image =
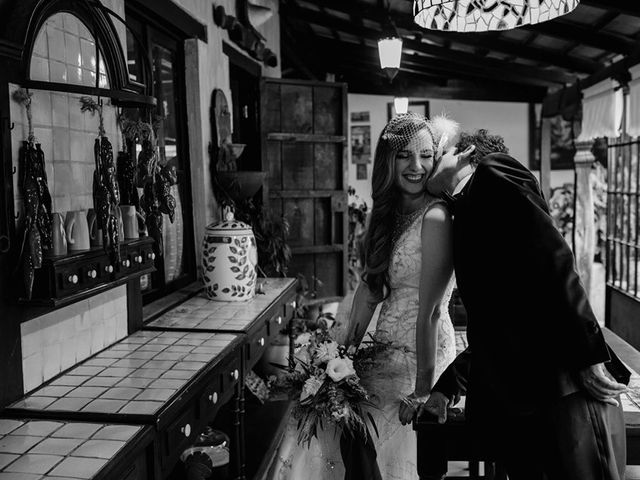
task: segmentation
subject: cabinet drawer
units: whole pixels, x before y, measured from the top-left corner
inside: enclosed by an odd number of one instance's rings
[[[108,272],[105,272],[101,266],[101,262],[97,260],[86,262],[87,263],[82,263],[79,269],[80,271],[81,282],[84,288],[90,287],[100,283],[103,281],[103,276],[109,276]]]
[[[258,329],[249,334],[245,346],[245,359],[249,368],[251,368],[258,360],[261,356],[269,342],[269,338],[267,324],[265,323]]]
[[[238,352],[234,353],[233,358],[223,365],[218,374],[220,388],[223,395],[226,395],[227,391],[232,391],[235,386],[242,377],[241,366],[241,358]]]
[[[226,401],[226,397],[230,397],[224,391],[221,384],[221,374],[216,372],[213,376],[211,381],[204,390],[199,399],[199,419],[212,419],[219,408]]]
[[[186,446],[194,442],[197,435],[196,414],[193,403],[185,406],[186,410],[173,422],[167,427],[163,433],[164,439],[164,447],[162,451],[162,463],[165,467],[170,465],[174,457],[182,452]]]
[[[283,307],[284,317],[284,321],[288,321],[294,317],[297,306],[296,297],[291,297],[284,301]]]
[[[279,335],[282,330],[286,328],[286,323],[283,308],[278,309],[278,313],[274,315],[267,320],[267,329],[269,338],[271,339]]]
[[[56,273],[56,291],[60,294],[64,295],[82,288],[82,275],[80,270],[76,265],[68,268],[62,269]]]
[[[124,480],[148,480],[146,461],[144,454],[138,456],[128,468],[126,468],[123,474],[118,476]]]

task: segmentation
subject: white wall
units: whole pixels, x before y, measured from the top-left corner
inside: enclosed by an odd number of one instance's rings
[[[428,99],[410,99],[414,101],[429,100],[431,117],[443,113],[461,124],[462,129],[471,131],[482,128],[503,136],[512,156],[527,166],[529,165],[529,108],[527,103],[498,102]],[[393,97],[377,95],[348,94],[349,113],[366,111],[370,112],[370,122],[352,122],[349,114],[349,125],[371,125],[372,161],[378,137],[387,122],[387,104],[393,101]],[[372,163],[368,165],[368,180],[356,180],[356,165],[351,163],[351,152],[349,147],[349,184],[355,188],[357,194],[370,206],[372,205],[371,196],[371,181]],[[573,183],[573,170],[552,171],[551,187],[556,187],[568,182]]]

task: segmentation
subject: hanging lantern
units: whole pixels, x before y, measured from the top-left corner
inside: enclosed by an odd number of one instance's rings
[[[409,99],[406,97],[395,97],[394,100],[394,105],[395,113],[398,114],[403,114],[408,112],[408,107]]]
[[[524,25],[541,23],[569,13],[578,6],[580,0],[556,0],[552,1],[544,0],[414,0],[414,19],[417,24],[425,28],[433,30],[464,32],[478,32],[513,29]]]
[[[402,50],[402,40],[394,24],[390,20],[385,30],[384,36],[378,42],[378,49],[381,69],[382,68],[385,72],[391,82],[396,75],[400,66]]]

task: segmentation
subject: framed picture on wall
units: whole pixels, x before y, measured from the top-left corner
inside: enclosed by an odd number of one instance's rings
[[[356,165],[356,179],[359,180],[365,180],[367,179],[368,171],[367,164],[360,164]]]
[[[430,113],[429,101],[409,101],[408,107],[408,111],[417,113],[422,115],[428,118]],[[387,107],[388,121],[396,115],[394,104],[393,102],[388,102]]]
[[[352,163],[357,164],[366,164],[371,162],[371,127],[368,125],[351,126],[351,145]]]
[[[362,112],[351,112],[351,122],[369,122],[370,120],[370,112],[366,111]]]
[[[579,108],[571,119],[559,114],[548,118],[550,122],[551,151],[550,156],[551,170],[574,169],[575,140],[580,134],[581,130],[582,112]],[[542,120],[537,113],[529,116],[532,123],[530,130],[530,137],[533,143],[530,149],[531,155],[530,170],[539,170],[540,168],[542,145],[542,131],[541,133]]]

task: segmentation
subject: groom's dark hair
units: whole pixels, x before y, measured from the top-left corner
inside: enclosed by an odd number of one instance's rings
[[[509,149],[505,146],[503,136],[490,134],[487,129],[477,129],[474,133],[464,132],[460,133],[456,146],[457,151],[461,152],[473,144],[476,148],[470,157],[470,163],[475,164],[481,159],[487,155],[493,153],[502,153],[509,154]]]

